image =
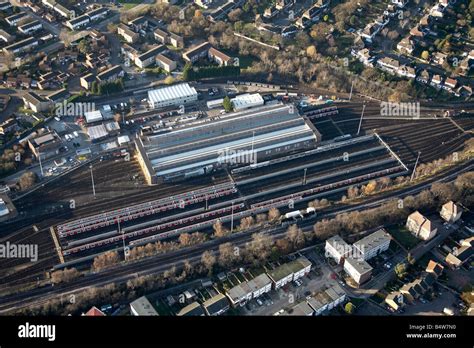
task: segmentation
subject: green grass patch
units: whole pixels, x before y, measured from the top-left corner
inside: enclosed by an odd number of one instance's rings
[[[396,227],[388,228],[388,232],[393,236],[395,240],[408,250],[412,249],[415,246],[421,241],[411,234],[405,226],[398,226],[400,227]]]

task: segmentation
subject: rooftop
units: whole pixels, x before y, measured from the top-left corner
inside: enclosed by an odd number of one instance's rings
[[[354,247],[366,253],[370,252],[372,250],[377,248],[381,245],[385,244],[391,240],[391,235],[383,229],[380,229],[375,232],[361,239],[353,244]]]

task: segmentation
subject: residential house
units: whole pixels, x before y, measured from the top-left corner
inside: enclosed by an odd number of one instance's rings
[[[440,216],[446,221],[450,223],[456,222],[457,221],[461,218],[462,212],[463,212],[461,207],[453,202],[454,201],[449,201],[443,205],[440,212]]]
[[[436,74],[432,77],[430,85],[431,84],[434,87],[438,89],[440,89],[442,87],[443,83],[443,77],[440,75]]]
[[[128,26],[132,28],[133,30],[137,32],[143,29],[147,28],[149,23],[147,18],[144,16],[140,16],[128,22]]]
[[[181,309],[177,314],[177,316],[206,316],[205,312],[203,308],[199,303],[195,301]]]
[[[413,40],[411,40],[409,36],[404,38],[397,44],[397,50],[402,53],[405,53],[410,55],[413,53],[415,46],[414,48]]]
[[[14,41],[14,36],[1,29],[0,30],[0,40],[3,41],[8,44]]]
[[[352,247],[343,240],[339,235],[336,235],[326,240],[325,247],[325,253],[326,257],[330,257],[334,259],[337,264],[342,264],[345,258],[349,256],[352,252]]]
[[[430,13],[431,16],[439,18],[443,18],[444,17],[444,13],[446,9],[446,7],[438,3],[431,8],[429,13]]]
[[[65,22],[65,25],[71,29],[72,30],[76,30],[87,26],[90,22],[90,18],[85,14],[80,16],[69,20]]]
[[[4,52],[8,54],[18,55],[19,54],[25,52],[31,51],[31,50],[39,45],[39,41],[35,38],[31,37],[14,43],[10,45],[3,48]]]
[[[274,290],[280,288],[292,281],[300,278],[310,272],[311,266],[311,262],[304,257],[302,257],[290,262],[282,265],[267,273],[272,281]]]
[[[97,75],[97,79],[99,83],[114,82],[120,78],[124,76],[125,72],[124,71],[120,65],[115,65],[105,70]]]
[[[457,88],[456,93],[456,95],[462,97],[468,97],[472,96],[473,92],[473,90],[471,86],[467,85],[461,85]]]
[[[448,57],[447,54],[440,52],[435,52],[433,55],[432,59],[433,63],[440,65],[442,65],[446,62]]]
[[[154,39],[163,44],[167,44],[169,39],[169,33],[163,29],[157,28],[154,32]]]
[[[23,100],[25,108],[31,109],[35,112],[42,112],[48,110],[51,106],[50,102],[46,99],[33,92],[29,92],[25,94],[24,93]]]
[[[117,30],[118,35],[122,37],[127,43],[131,43],[132,44],[138,41],[139,37],[139,34],[133,31],[127,26],[122,23],[118,25]]]
[[[380,229],[375,232],[361,239],[353,244],[353,253],[358,255],[364,260],[368,260],[388,250],[392,237],[384,229]]]
[[[365,282],[371,278],[372,272],[372,268],[367,262],[362,259],[356,258],[346,258],[344,262],[344,266],[343,267],[345,272],[359,285]]]
[[[383,70],[393,74],[399,69],[401,65],[399,61],[391,58],[389,57],[383,57],[377,61],[377,66]]]
[[[162,54],[159,54],[156,58],[156,64],[169,73],[173,71],[177,68],[177,63],[173,60],[167,57]]]
[[[4,12],[9,10],[13,7],[10,1],[0,1],[0,11]]]
[[[364,48],[360,50],[359,50],[355,53],[354,53],[358,60],[366,66],[373,66],[373,61],[374,57],[371,54],[370,50],[368,48]]]
[[[309,305],[306,301],[302,301],[293,307],[291,309],[288,313],[288,315],[297,316],[312,316],[314,313],[314,309],[311,307]]]
[[[156,60],[157,56],[166,50],[166,46],[162,45],[160,45],[150,49],[144,53],[138,56],[135,60],[135,64],[140,68],[145,68],[156,63]]]
[[[460,247],[455,249],[450,253],[446,256],[445,262],[452,268],[458,268],[469,261],[473,254],[474,237],[471,237],[460,241]]]
[[[221,66],[227,66],[233,64],[234,60],[229,56],[218,50],[212,47],[208,50],[208,55],[209,59],[215,62]]]
[[[187,62],[193,63],[199,60],[208,56],[208,52],[211,47],[212,47],[210,43],[208,42],[204,42],[197,46],[190,49],[183,54],[183,59]]]
[[[180,48],[184,47],[184,40],[182,36],[170,32],[169,38],[169,42],[172,46],[176,48]]]
[[[420,27],[422,26],[416,25],[410,30],[409,35],[412,37],[417,38],[419,39],[424,37],[425,35],[425,31]]]
[[[308,304],[314,311],[313,315],[317,316],[327,311],[331,310],[344,302],[346,298],[346,294],[340,286],[335,285],[327,289],[319,292],[307,299]]]
[[[230,307],[229,302],[226,296],[220,293],[205,301],[203,304],[204,309],[209,316],[217,316],[225,313]]]
[[[428,273],[432,273],[433,274],[438,278],[442,273],[444,269],[444,266],[443,266],[439,263],[432,260],[430,260],[425,271]]]
[[[131,46],[127,44],[123,44],[121,47],[121,51],[123,55],[131,61],[135,61],[135,60],[140,54],[140,52],[138,50]],[[128,64],[127,61],[126,64]]]
[[[42,29],[42,24],[40,21],[36,20],[35,20],[22,25],[20,25],[17,30],[26,35],[27,35],[31,34],[41,29]]]
[[[5,21],[11,26],[17,26],[18,22],[25,20],[30,17],[29,16],[28,14],[24,12],[21,12],[7,17],[6,16]]]
[[[442,88],[450,92],[452,92],[456,87],[458,83],[458,81],[457,80],[450,77],[446,78],[446,79]]]
[[[422,70],[421,70],[417,78],[415,79],[418,81],[425,84],[428,84],[430,80],[430,75],[428,71],[429,70],[424,69]]]
[[[406,226],[410,232],[418,238],[424,240],[428,240],[434,237],[437,232],[437,228],[433,226],[430,220],[417,211],[408,216]]]
[[[372,42],[376,35],[383,29],[381,25],[377,23],[370,23],[366,25],[366,26],[360,34],[360,36],[364,39],[369,42]]]
[[[0,134],[4,135],[8,133],[12,133],[18,130],[19,128],[16,119],[12,118],[8,118],[8,119],[1,123],[0,124]]]
[[[108,14],[109,12],[108,8],[104,7],[100,7],[98,8],[88,12],[85,14],[90,20],[91,21],[97,21],[97,20],[105,18]]]
[[[414,68],[404,65],[405,66],[401,66],[397,71],[397,73],[400,77],[401,76],[409,78],[415,78],[416,76],[416,72]]]
[[[269,292],[271,290],[272,282],[267,274],[263,273],[251,280],[243,282],[227,291],[226,294],[230,301],[233,307],[235,307],[239,305],[242,306],[248,301],[256,298],[264,294]]]
[[[396,311],[403,307],[405,305],[404,300],[404,296],[398,291],[394,292],[389,293],[385,299],[385,303],[389,306],[394,310]]]
[[[82,315],[84,316],[88,316],[99,317],[106,316],[106,314],[99,309],[97,307],[93,306],[84,314]]]

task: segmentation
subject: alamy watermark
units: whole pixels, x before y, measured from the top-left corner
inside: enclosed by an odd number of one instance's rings
[[[257,152],[253,150],[235,150],[227,148],[218,151],[218,162],[232,165],[241,164],[257,164]]]
[[[333,251],[326,249],[325,254],[325,258],[334,257],[334,251],[339,255],[343,256],[346,258],[351,258],[359,261],[363,261],[364,259],[365,247],[366,246],[362,245],[361,246],[356,248],[351,245],[334,242],[332,246]]]
[[[38,244],[14,244],[7,241],[5,244],[0,244],[0,258],[23,258],[30,259],[31,262],[36,262],[38,259]]]
[[[416,118],[420,117],[420,102],[381,102],[381,107],[380,112],[381,116],[396,117],[402,116]]]
[[[96,106],[94,102],[72,102],[64,101],[61,103],[56,103],[54,107],[56,116],[81,116],[87,112],[91,112],[96,110]]]

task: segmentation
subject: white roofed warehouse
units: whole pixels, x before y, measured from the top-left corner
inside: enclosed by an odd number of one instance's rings
[[[140,137],[135,140],[139,161],[149,184],[188,178],[194,176],[207,174],[222,168],[249,164],[275,157],[283,156],[290,153],[316,147],[320,140],[320,134],[311,123],[301,116],[292,105],[278,105],[269,107],[263,107],[235,113],[228,114],[212,122],[196,123],[165,133]]]
[[[160,108],[172,106],[176,106],[183,105],[194,102],[198,100],[198,94],[195,88],[186,83],[156,89],[148,92],[148,100],[150,107],[155,109]]]

